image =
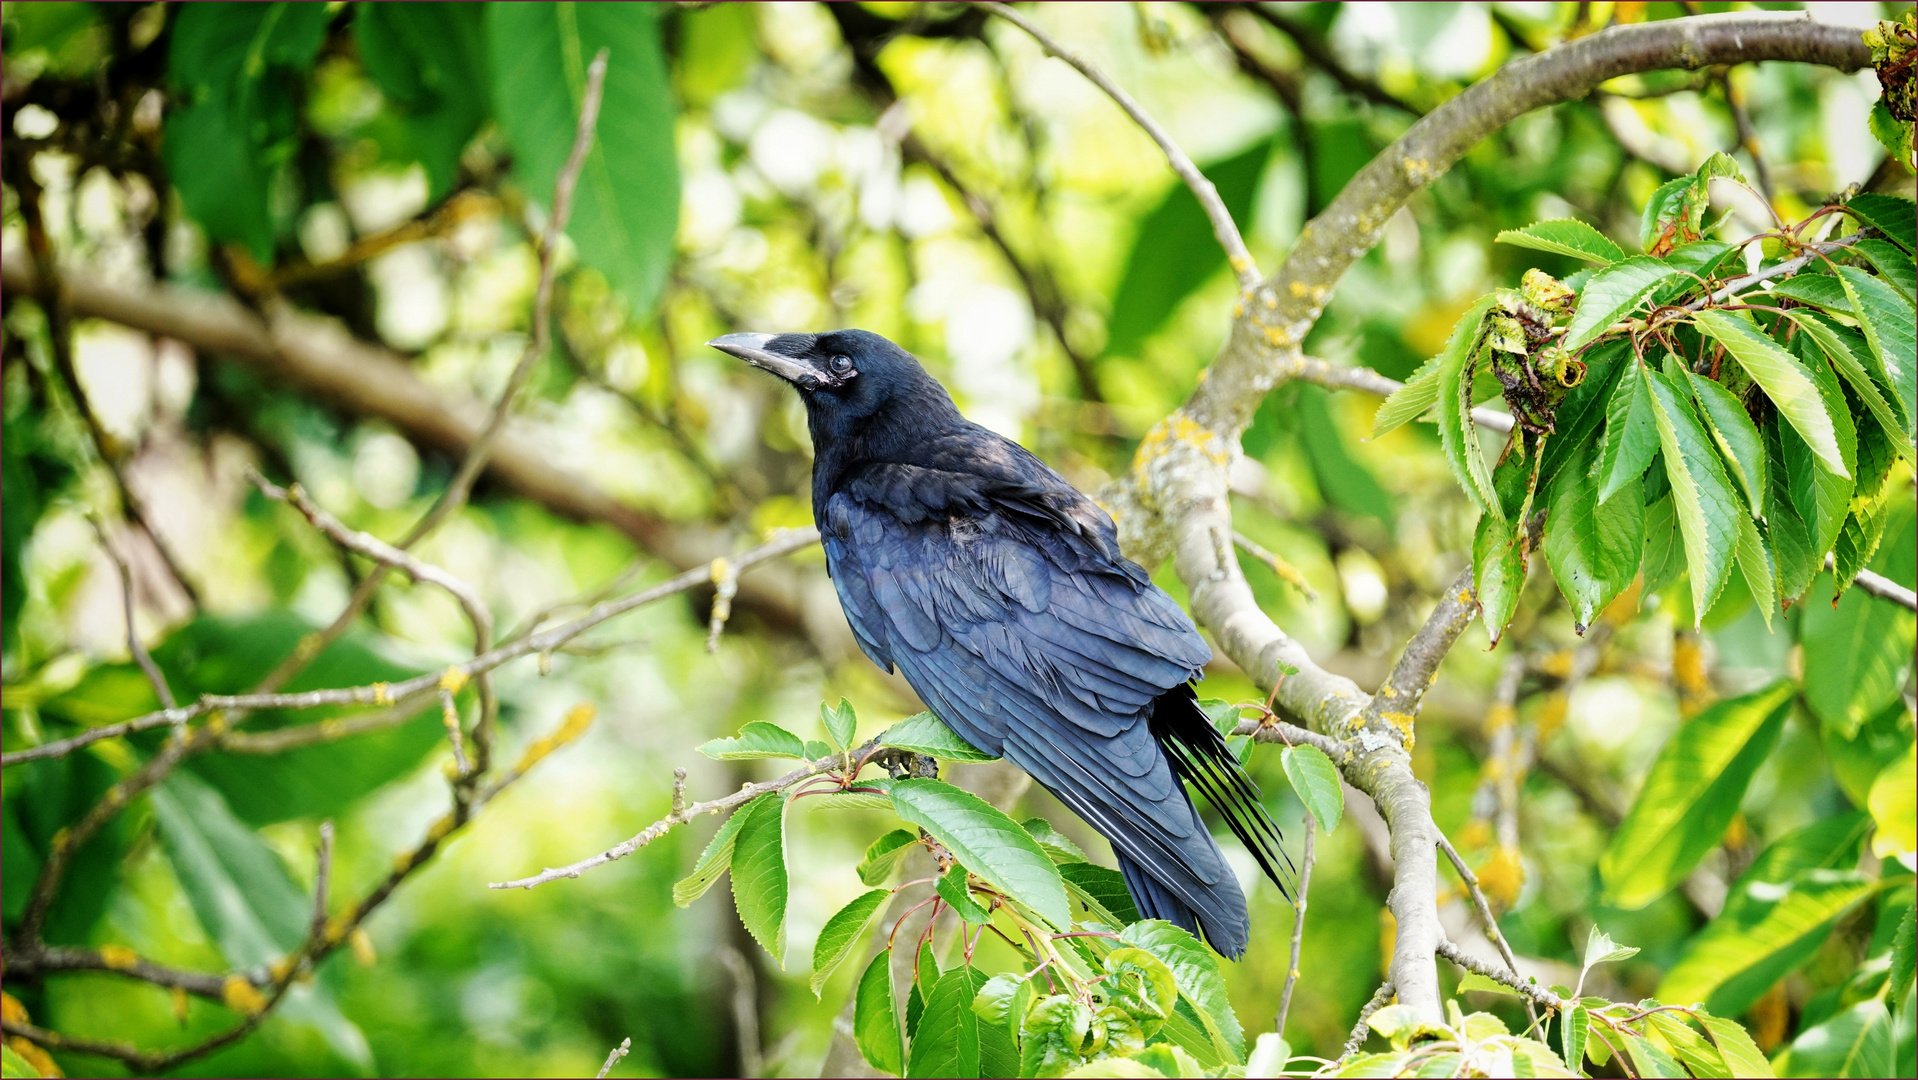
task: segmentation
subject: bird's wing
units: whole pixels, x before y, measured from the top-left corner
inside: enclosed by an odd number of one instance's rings
[[[874,660],[899,670],[940,717],[972,744],[1022,766],[1155,877],[1199,899],[1231,876],[1148,727],[1153,700],[1198,673],[1210,651],[1176,603],[1139,576],[1116,565],[1099,566],[1092,540],[1058,528],[1028,528],[1018,513],[992,505],[990,494],[953,489],[930,495],[936,480],[922,476],[905,515],[873,497],[876,487],[832,496],[822,516],[829,568],[854,632]],[[912,479],[894,472],[879,487]]]

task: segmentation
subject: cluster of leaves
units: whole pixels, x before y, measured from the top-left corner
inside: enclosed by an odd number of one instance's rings
[[[168,69],[183,104],[167,117],[164,147],[169,171],[187,210],[215,244],[235,244],[259,264],[273,265],[276,249],[293,241],[297,204],[273,194],[300,180],[301,109],[309,77],[337,19],[346,19],[366,72],[389,105],[346,137],[373,142],[382,161],[420,164],[435,202],[459,184],[462,152],[489,121],[496,124],[514,158],[514,180],[530,197],[545,200],[570,150],[588,63],[602,47],[610,54],[601,118],[576,197],[572,230],[581,261],[601,272],[639,312],[650,310],[671,265],[679,186],[672,131],[675,116],[656,13],[646,5],[388,5],[363,2],[338,15],[330,4],[201,4],[182,11],[172,28]]]
[[[1140,920],[1120,873],[1094,863],[1070,840],[1040,817],[1018,822],[977,796],[925,774],[930,761],[992,761],[927,712],[900,721],[864,748],[854,748],[855,712],[843,699],[837,707],[820,706],[825,740],[807,740],[771,722],[750,722],[736,737],[714,740],[699,749],[715,759],[819,758],[833,766],[790,788],[761,795],[736,810],[714,835],[691,874],[674,889],[676,903],[691,904],[729,871],[738,915],[756,939],[783,965],[789,874],[784,822],[791,802],[819,795],[829,807],[891,810],[910,825],[874,839],[856,872],[869,888],[828,919],[815,944],[811,985],[816,996],[837,969],[854,956],[893,895],[910,886],[932,884],[932,896],[898,917],[882,949],[868,961],[855,987],[855,1030],[862,1053],[877,1068],[907,1076],[1061,1076],[1109,1059],[1128,1059],[1125,1075],[1197,1076],[1246,1064],[1245,1036],[1228,1002],[1218,961],[1192,934],[1161,920]],[[1323,752],[1304,746],[1287,752],[1287,773],[1328,829],[1336,825],[1341,806],[1336,773]],[[932,918],[914,943],[898,938],[905,915],[924,906],[959,917],[964,964],[942,971],[932,948]],[[974,948],[987,932],[1003,940],[1026,962],[1023,970],[987,976],[973,966]],[[901,1025],[890,954],[903,945],[914,955]],[[929,850],[936,875],[890,885],[907,854]],[[1239,710],[1220,701],[1205,703],[1222,727],[1237,724]],[[858,779],[859,770],[874,759],[891,763],[895,777]]]
[[[1911,460],[1918,382],[1914,375],[1913,208],[1909,201],[1864,193],[1737,246],[1710,238],[1705,220],[1713,180],[1743,185],[1732,159],[1716,154],[1695,173],[1664,184],[1644,209],[1641,240],[1647,254],[1629,257],[1600,232],[1571,219],[1500,233],[1499,241],[1575,257],[1597,264],[1561,283],[1533,270],[1518,293],[1499,292],[1472,305],[1445,347],[1380,408],[1375,427],[1382,432],[1433,410],[1449,467],[1482,513],[1473,549],[1485,624],[1496,641],[1515,610],[1537,537],[1534,509],[1543,510],[1543,554],[1581,629],[1641,575],[1646,596],[1688,574],[1692,621],[1698,621],[1726,595],[1734,564],[1764,618],[1805,593],[1829,554],[1836,562],[1835,597],[1844,593],[1885,535],[1895,463]],[[1472,406],[1502,393],[1517,423],[1496,466],[1483,454]],[[1857,230],[1826,244],[1799,239],[1808,225],[1834,214],[1855,223]],[[1736,278],[1725,267],[1739,248],[1766,256]]]

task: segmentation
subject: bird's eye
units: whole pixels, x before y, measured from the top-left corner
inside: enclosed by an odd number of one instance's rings
[[[836,376],[845,376],[853,371],[853,364],[849,357],[842,355],[833,355],[828,362],[829,370]]]

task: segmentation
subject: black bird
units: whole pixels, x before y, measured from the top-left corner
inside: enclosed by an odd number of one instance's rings
[[[832,579],[858,644],[877,665],[900,672],[937,716],[968,742],[1017,764],[1109,840],[1139,913],[1200,932],[1225,956],[1242,956],[1250,934],[1245,897],[1179,779],[1194,783],[1278,884],[1279,834],[1259,804],[1257,792],[1199,706],[1190,684],[1210,658],[1210,649],[1179,605],[1119,551],[1112,518],[1023,447],[963,418],[943,387],[910,354],[876,333],[842,330],[823,334],[730,333],[708,343],[794,385],[806,405],[815,455],[812,500]]]

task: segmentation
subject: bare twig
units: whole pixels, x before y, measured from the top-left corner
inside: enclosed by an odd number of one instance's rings
[[[1260,545],[1235,529],[1233,536],[1234,544],[1269,568],[1279,577],[1296,588],[1309,600],[1315,602],[1319,599],[1319,595],[1296,566]]]
[[[1315,357],[1303,357],[1299,368],[1292,377],[1300,381],[1310,382],[1331,389],[1354,389],[1387,396],[1402,388],[1404,384],[1363,366],[1341,364]],[[1503,433],[1509,433],[1515,424],[1512,415],[1476,405],[1472,410],[1473,419],[1480,426]]]
[[[1407,644],[1392,672],[1367,707],[1367,719],[1380,718],[1390,720],[1403,734],[1410,746],[1412,720],[1416,718],[1424,695],[1437,676],[1439,666],[1479,608],[1473,587],[1472,568],[1466,567],[1450,584],[1425,623]]]
[[[1300,954],[1309,896],[1309,884],[1315,858],[1315,817],[1308,811],[1303,817],[1304,838],[1297,893],[1294,903],[1295,913],[1290,949],[1289,965],[1275,1022],[1274,1031],[1283,1037],[1294,990],[1300,975]]]
[[[1708,296],[1689,302],[1686,307],[1692,311],[1723,303],[1755,285],[1778,278],[1791,276],[1813,263],[1862,239],[1860,234],[1855,233],[1838,239],[1806,245],[1806,253],[1752,273],[1728,279],[1723,286]]]
[[[717,653],[720,637],[732,611],[732,603],[738,591],[738,570],[724,557],[714,558],[710,568],[711,579],[715,588],[714,596],[710,612],[706,651],[710,654]]]
[[[436,690],[445,673],[435,671],[400,682],[279,694],[205,695],[190,706],[153,713],[112,727],[114,735],[201,717],[217,710],[300,709],[340,705],[402,705]],[[584,615],[552,629],[512,641],[448,669],[472,676],[526,655],[553,651],[586,631],[618,615],[710,582],[709,570],[703,566],[630,596],[597,604]],[[733,558],[741,572],[818,542],[817,530],[810,526],[786,531],[777,538]],[[101,737],[76,737],[5,755],[4,765],[60,756]]]
[[[1485,977],[1517,991],[1529,1003],[1555,1010],[1564,1007],[1565,1001],[1556,994],[1511,971],[1500,970],[1465,952],[1452,942],[1440,939],[1436,952],[1465,970]]]
[[[761,1043],[757,1002],[756,980],[750,960],[736,947],[728,943],[718,948],[718,955],[733,982],[731,1001],[742,1078],[760,1077],[764,1072],[764,1055]]]
[[[324,935],[327,922],[327,898],[329,893],[334,837],[334,826],[331,818],[320,823],[318,844],[316,851],[316,869],[313,912],[309,933],[316,940]]]
[[[1356,748],[1349,742],[1269,718],[1262,720],[1244,720],[1233,730],[1232,735],[1249,737],[1259,742],[1314,746],[1327,754],[1335,762],[1343,761],[1356,752]]]
[[[1369,1036],[1369,1020],[1372,1015],[1389,1003],[1396,994],[1396,988],[1391,980],[1387,979],[1378,988],[1361,1010],[1337,1061],[1341,1064],[1360,1053]]]
[[[1894,581],[1872,571],[1867,569],[1859,571],[1853,583],[1867,594],[1894,602],[1909,610],[1918,611],[1918,594]]]
[[[177,709],[177,702],[164,675],[152,658],[141,639],[136,626],[136,608],[133,576],[129,565],[113,546],[104,525],[97,516],[89,514],[88,518],[104,552],[116,568],[121,582],[127,640],[130,653],[154,690],[158,700],[166,710]]]
[[[1475,874],[1441,830],[1437,834],[1439,847],[1445,854],[1464,884],[1485,929],[1486,936],[1493,942],[1514,978],[1520,978],[1516,958],[1503,935]],[[1531,1013],[1532,1005],[1528,999],[1527,1010],[1535,1022],[1537,1016]]]
[[[1242,288],[1251,288],[1259,279],[1259,273],[1236,224],[1214,186],[1161,126],[1126,92],[1089,61],[1062,45],[1022,13],[1006,4],[981,0],[973,5],[1007,20],[1035,39],[1047,53],[1060,59],[1079,71],[1102,90],[1146,132],[1161,149],[1175,173],[1186,183],[1205,212]]]
[[[604,1063],[596,1074],[595,1080],[603,1080],[607,1077],[614,1066],[630,1052],[631,1038],[626,1036],[621,1043],[610,1052]]]
[[[673,828],[703,814],[717,814],[737,808],[767,793],[783,791],[809,778],[844,769],[848,755],[831,754],[804,765],[774,780],[746,784],[737,791],[720,798],[676,807],[667,815],[627,840],[597,855],[560,868],[547,868],[537,875],[510,881],[489,883],[489,889],[530,889],[542,884],[563,878],[577,878],[583,873],[632,854],[665,834]],[[850,753],[850,759],[860,761],[880,744],[876,737]]]

